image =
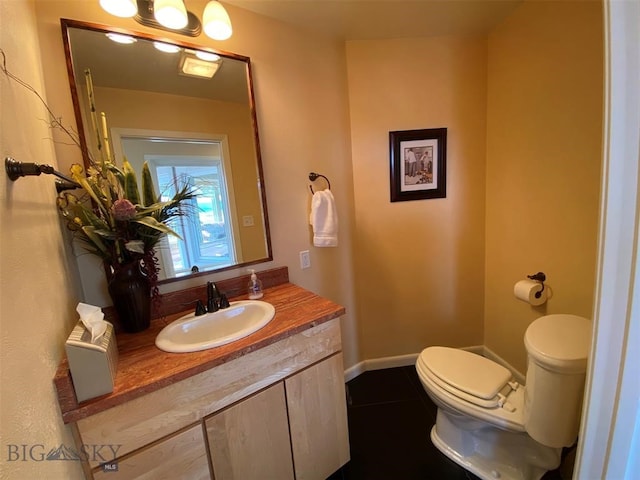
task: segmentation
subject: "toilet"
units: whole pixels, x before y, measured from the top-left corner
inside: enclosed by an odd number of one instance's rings
[[[578,434],[588,353],[590,348],[591,322],[579,316],[566,314],[555,314],[537,318],[526,330],[524,341],[528,356],[525,386],[517,383],[508,369],[482,356],[463,350],[437,346],[425,348],[416,361],[417,373],[425,390],[438,408],[436,423],[431,430],[431,440],[440,451],[455,462],[482,479],[537,480],[560,465],[562,447],[574,445]]]

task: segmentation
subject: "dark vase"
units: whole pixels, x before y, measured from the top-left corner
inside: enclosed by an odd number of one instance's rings
[[[151,287],[149,279],[141,268],[140,263],[136,261],[123,265],[112,275],[108,285],[108,290],[119,318],[121,326],[125,332],[134,333],[142,331],[149,328],[151,315]]]

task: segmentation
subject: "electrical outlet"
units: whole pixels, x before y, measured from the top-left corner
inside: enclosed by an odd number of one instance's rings
[[[310,252],[307,250],[300,252],[300,265],[301,269],[306,269],[311,267]]]
[[[254,226],[254,217],[251,215],[246,215],[242,217],[243,222],[243,226],[246,227]]]

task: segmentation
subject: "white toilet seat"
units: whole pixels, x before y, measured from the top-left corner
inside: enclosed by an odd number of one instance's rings
[[[486,358],[463,350],[437,346],[425,349],[421,354],[419,360],[428,371],[433,375],[432,379],[443,388],[451,393],[475,404],[487,408],[494,408],[500,406],[502,400],[511,390],[516,388],[515,383],[512,389],[507,385],[512,376],[509,370]]]
[[[524,388],[511,380],[511,374],[507,369],[488,359],[466,351],[445,347],[429,347],[422,351],[416,363],[417,372],[428,393],[432,395],[435,401],[461,413],[487,422],[504,429],[520,432],[524,432]]]

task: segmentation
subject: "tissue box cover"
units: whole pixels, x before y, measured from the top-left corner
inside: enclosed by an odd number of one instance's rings
[[[69,366],[78,403],[113,391],[118,358],[118,352],[114,330],[112,324],[108,323],[107,329],[103,336],[99,338],[95,344],[91,343],[91,333],[84,327],[83,323],[79,321],[68,338],[65,345]]]

